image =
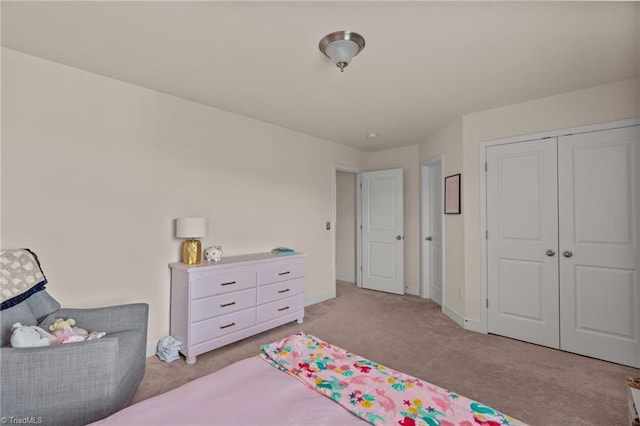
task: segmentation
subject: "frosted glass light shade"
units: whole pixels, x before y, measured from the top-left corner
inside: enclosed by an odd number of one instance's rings
[[[338,63],[343,62],[348,64],[355,55],[359,53],[360,47],[354,41],[348,40],[341,40],[339,41],[335,41],[328,44],[325,49],[325,54],[332,59],[334,63]]]
[[[185,238],[189,239],[196,238],[202,238],[208,236],[208,218],[198,217],[184,217],[176,219],[176,238]]]

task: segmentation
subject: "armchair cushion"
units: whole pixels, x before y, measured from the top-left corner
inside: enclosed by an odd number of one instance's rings
[[[54,312],[60,309],[60,305],[47,291],[43,291],[33,295],[25,301],[31,311],[38,321],[42,321],[42,319]]]
[[[50,314],[45,318],[41,320],[40,327],[47,329],[49,325],[53,323],[56,318],[73,318],[77,325],[87,330],[97,330],[106,332],[108,334],[119,331],[130,330],[143,330],[146,335],[147,321],[147,311],[146,304],[129,304],[115,306],[96,308],[84,309],[62,308]]]

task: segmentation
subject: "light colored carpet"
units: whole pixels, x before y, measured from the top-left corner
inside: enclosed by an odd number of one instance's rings
[[[289,324],[199,356],[194,366],[187,366],[182,359],[168,364],[154,357],[148,359],[146,374],[135,397],[137,401],[165,392],[203,375],[213,372],[234,362],[257,354],[261,345],[278,340],[298,331],[304,331],[362,356],[477,400],[532,425],[628,425],[626,378],[640,375],[640,370],[497,336],[470,332],[460,328],[440,311],[440,307],[431,301],[414,296],[400,296],[360,289],[351,283],[337,282],[338,297],[306,308],[304,325]]]

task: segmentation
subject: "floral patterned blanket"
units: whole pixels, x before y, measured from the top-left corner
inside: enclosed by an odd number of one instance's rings
[[[310,388],[332,399],[357,416],[374,425],[389,425],[412,426],[417,425],[440,426],[505,426],[526,425],[521,422],[480,403],[416,378],[378,364],[307,334],[298,333],[279,341],[262,347],[260,357],[275,367],[294,377]]]

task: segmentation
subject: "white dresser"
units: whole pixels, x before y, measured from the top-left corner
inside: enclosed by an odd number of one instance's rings
[[[304,254],[280,256],[269,253],[225,257],[218,262],[207,262],[191,266],[181,263],[171,263],[171,305],[170,334],[182,343],[180,352],[185,355],[187,364],[195,364],[197,355],[281,325],[291,321],[302,323],[304,315],[304,297],[303,293],[304,271]]]

